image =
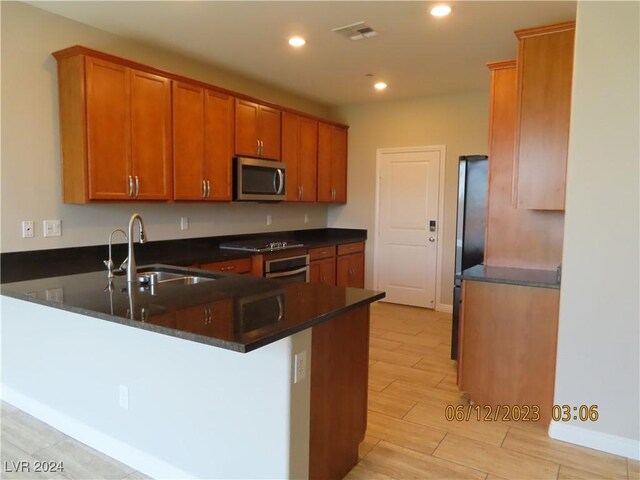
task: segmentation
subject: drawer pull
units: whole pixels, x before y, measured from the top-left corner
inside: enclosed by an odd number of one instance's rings
[[[233,270],[235,269],[235,265],[230,265],[228,266],[224,266],[220,269],[223,271]]]

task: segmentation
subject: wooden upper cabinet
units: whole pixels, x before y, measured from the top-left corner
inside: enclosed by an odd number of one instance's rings
[[[172,193],[171,118],[171,83],[169,79],[156,75],[136,70],[131,70],[131,151],[132,173],[134,177],[136,188],[136,198],[143,200],[171,199]]]
[[[516,31],[519,42],[517,66],[518,96],[516,132],[516,167],[514,171],[514,203],[519,208],[543,210],[564,210],[567,156],[568,148],[574,45],[575,21],[559,24]]]
[[[317,198],[319,202],[323,202],[346,203],[347,167],[347,129],[342,127],[319,122],[318,129],[318,151]]]
[[[234,99],[229,95],[190,84],[174,82],[173,93],[174,110],[173,114],[174,152],[174,196],[175,200],[224,201],[231,201],[231,164],[233,152],[233,115]]]
[[[211,200],[230,201],[232,194],[232,165],[234,133],[234,98],[229,95],[212,90],[207,90],[205,96],[205,142],[204,177],[208,184],[207,198]]]
[[[282,161],[287,164],[286,189],[286,201],[301,201],[314,202],[316,198],[317,151],[318,143],[318,121],[306,117],[288,112],[284,112],[282,116]]]
[[[63,169],[63,196],[65,203],[83,203],[106,200],[168,200],[171,196],[171,83],[168,78],[148,73],[113,62],[78,53],[58,57],[59,104]]]
[[[69,125],[63,115],[65,106],[62,101],[67,99],[61,95],[61,123],[62,137],[68,129],[86,129],[87,134],[88,188],[88,199],[82,195],[78,200],[125,200],[130,198],[133,179],[131,175],[131,154],[130,145],[131,141],[130,88],[130,70],[125,67],[99,59],[86,58],[86,125]],[[67,160],[67,154],[72,154],[71,149],[77,145],[63,152],[63,163]],[[60,81],[60,89],[64,88],[64,76]],[[82,76],[82,71],[76,71],[76,75]],[[69,177],[65,175],[62,180],[67,181]],[[73,99],[79,103],[84,99]],[[83,65],[77,64],[79,70]]]
[[[203,167],[204,155],[204,89],[194,85],[178,82],[173,82],[173,137],[174,159],[174,199],[179,200],[203,200],[205,196],[204,175]]]
[[[276,109],[250,101],[240,99],[236,99],[235,127],[236,131],[235,138],[235,154],[277,160],[281,159],[281,112]]]

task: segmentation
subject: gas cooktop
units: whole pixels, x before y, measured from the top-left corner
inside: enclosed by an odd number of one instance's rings
[[[299,248],[304,246],[304,244],[295,240],[290,240],[286,241],[282,240],[244,240],[242,241],[237,241],[220,244],[221,249],[239,250],[246,251],[257,252],[259,253],[277,251],[295,248]]]

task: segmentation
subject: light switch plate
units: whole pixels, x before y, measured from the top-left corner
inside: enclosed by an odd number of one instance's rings
[[[294,356],[294,385],[300,382],[306,378],[307,362],[307,351],[302,351]]]
[[[34,222],[32,221],[26,220],[28,221],[22,221],[22,237],[25,238],[33,238],[34,236]]]
[[[43,220],[43,229],[44,237],[57,237],[61,236],[61,220]]]

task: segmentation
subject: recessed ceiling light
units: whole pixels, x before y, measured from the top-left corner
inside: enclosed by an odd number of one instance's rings
[[[288,42],[291,46],[298,48],[304,46],[306,42],[307,41],[303,38],[299,36],[294,36],[289,39]]]
[[[381,91],[387,88],[387,84],[384,82],[378,82],[374,84],[374,88]]]
[[[435,16],[436,17],[442,17],[446,16],[451,13],[452,10],[450,6],[442,4],[443,5],[437,5],[433,7],[430,11],[431,15]]]

